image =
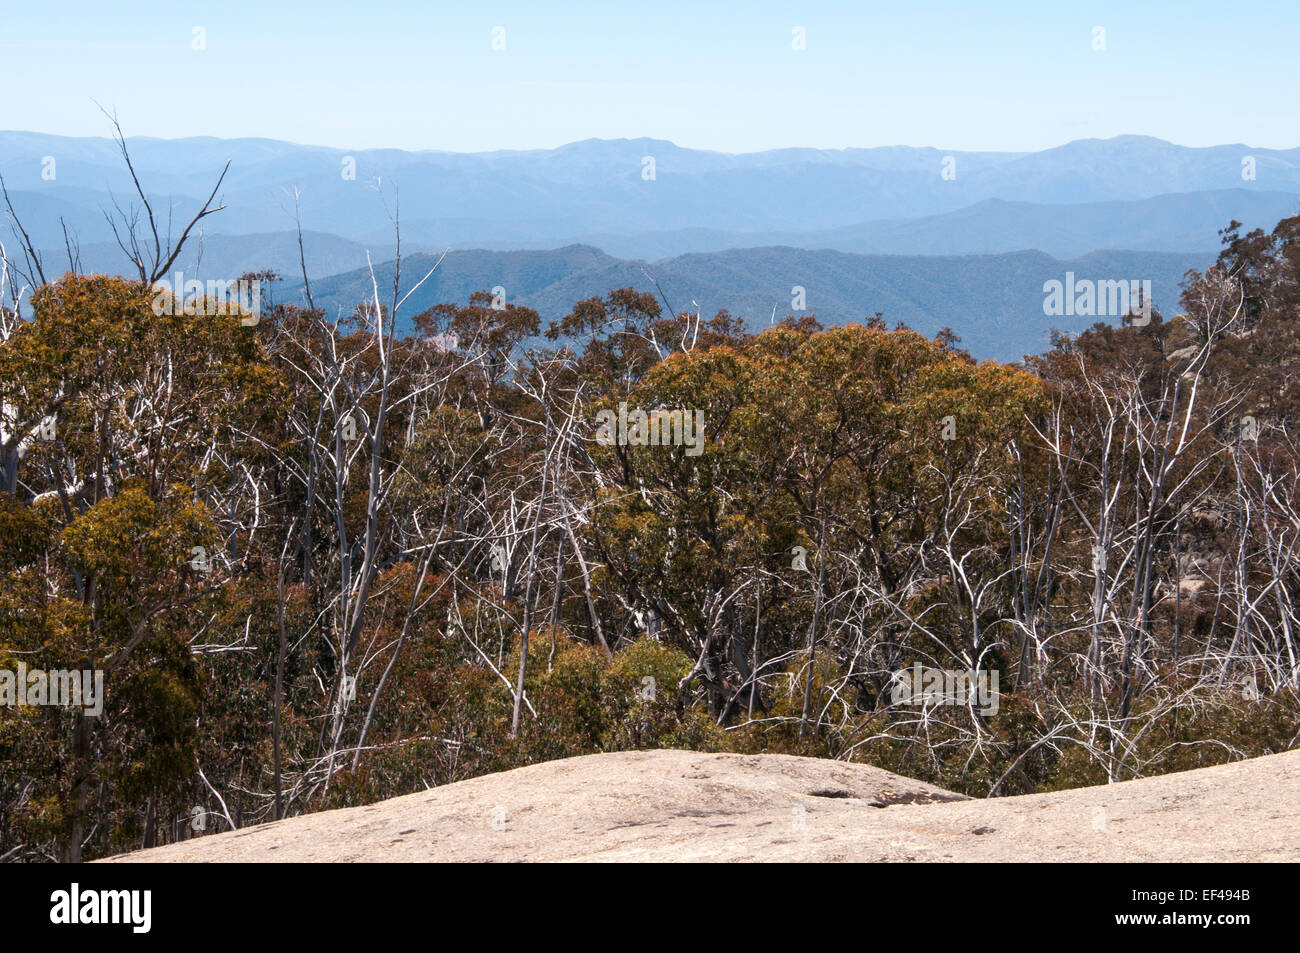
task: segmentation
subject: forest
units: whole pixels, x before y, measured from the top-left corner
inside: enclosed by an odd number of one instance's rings
[[[785,753],[864,762],[981,798],[1054,790],[1176,771],[1294,748],[1300,735],[1300,340],[1300,216],[1266,232],[1228,224],[1216,265],[1186,277],[1180,315],[1104,322],[1016,365],[974,360],[950,331],[930,339],[877,315],[841,327],[793,316],[755,334],[729,313],[674,312],[657,296],[627,288],[579,302],[556,323],[487,293],[403,315],[412,277],[401,272],[346,315],[315,307],[303,266],[304,301],[275,301],[275,274],[243,275],[260,289],[260,313],[203,296],[158,308],[156,284],[176,258],[161,241],[123,243],[139,275],[52,274],[30,257],[0,265],[0,515],[0,670],[102,672],[102,712],[54,703],[0,705],[0,860],[83,861],[297,814],[364,803],[538,761],[638,747]],[[897,697],[898,676],[917,667],[995,677],[996,704]],[[650,441],[628,419],[664,424]]]

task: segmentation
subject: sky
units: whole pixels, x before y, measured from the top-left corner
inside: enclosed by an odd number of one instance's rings
[[[10,4],[0,25],[0,56],[7,94],[0,109],[0,129],[100,137],[112,132],[96,102],[116,112],[127,135],[265,137],[334,147],[469,150],[548,148],[587,138],[657,137],[688,147],[738,153],[785,147],[837,148],[906,145],[956,150],[1033,151],[1084,138],[1143,133],[1193,147],[1233,143],[1279,149],[1300,146],[1300,2],[1285,0],[1232,4],[1197,0],[1101,2],[808,2],[677,0],[527,3],[354,0],[224,0],[212,3],[64,0],[58,4]]]

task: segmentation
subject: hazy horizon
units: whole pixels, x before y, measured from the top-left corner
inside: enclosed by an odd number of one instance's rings
[[[806,146],[790,144],[750,150],[729,150],[698,146],[652,136],[590,136],[536,147],[472,150],[382,145],[360,147],[352,145],[302,141],[272,136],[227,136],[204,134],[184,136],[160,136],[129,133],[124,125],[126,141],[181,142],[215,141],[220,142],[275,142],[304,148],[340,151],[427,153],[458,155],[475,155],[548,152],[586,143],[652,142],[665,143],[679,149],[732,157],[774,152],[844,152],[900,149],[965,154],[1025,155],[1050,151],[1085,142],[1107,142],[1124,139],[1147,139],[1182,148],[1199,150],[1232,147],[1284,152],[1300,149],[1300,139],[1293,145],[1269,145],[1245,142],[1217,142],[1195,145],[1138,132],[1123,132],[1108,136],[1085,136],[1030,150],[1002,148],[978,149],[958,149],[932,143],[921,144],[894,142],[882,142],[874,145],[842,146]],[[99,134],[69,135],[36,129],[0,129],[0,134],[32,135],[83,141],[113,139],[111,121],[102,117],[106,130]]]
[[[270,8],[244,0],[186,11],[153,0],[137,5],[130,19],[85,0],[72,0],[55,32],[48,29],[40,7],[18,7],[7,16],[6,61],[20,92],[8,102],[6,125],[71,136],[101,135],[106,125],[97,103],[118,114],[127,133],[176,139],[222,131],[230,137],[347,144],[346,148],[460,151],[531,150],[591,138],[655,138],[699,149],[743,153],[787,147],[864,148],[883,143],[943,142],[950,151],[1035,151],[1082,138],[1109,138],[1139,126],[1152,136],[1193,146],[1267,141],[1294,118],[1300,80],[1291,68],[1300,10],[1282,1],[1253,4],[1247,16],[1226,18],[1210,3],[1092,4],[1085,14],[1016,0],[987,11],[947,1],[914,9],[866,9],[831,1],[775,10],[728,2],[704,8],[676,0],[626,14],[589,2],[538,15],[526,3],[497,3],[472,13],[405,0],[358,9],[335,1]]]

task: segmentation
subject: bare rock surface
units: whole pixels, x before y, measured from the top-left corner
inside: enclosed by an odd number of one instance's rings
[[[675,861],[1300,861],[1300,750],[1183,773],[1089,788],[1008,798],[971,799],[870,766],[780,755],[701,754],[673,749],[582,756],[488,775],[361,807],[317,813],[112,858],[114,862]]]

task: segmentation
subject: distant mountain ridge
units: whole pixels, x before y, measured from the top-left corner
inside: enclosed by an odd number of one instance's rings
[[[1043,283],[1073,273],[1078,280],[1150,280],[1155,306],[1167,316],[1177,312],[1179,287],[1188,268],[1204,269],[1215,260],[1212,253],[1097,252],[1071,260],[1059,260],[1037,251],[978,256],[868,256],[781,247],[743,249],[681,256],[652,263],[615,258],[594,247],[575,245],[548,251],[453,251],[405,304],[399,317],[408,319],[436,303],[465,302],[473,291],[504,287],[507,301],[536,309],[545,323],[565,316],[577,301],[629,285],[657,296],[653,276],[675,311],[699,309],[707,318],[725,308],[755,331],[792,313],[794,286],[805,289],[806,309],[826,325],[860,321],[880,310],[889,324],[901,322],[928,336],[950,326],[976,357],[1015,361],[1048,348],[1051,329],[1074,333],[1100,321],[1119,321],[1117,316],[1045,316]],[[331,314],[348,313],[371,295],[370,271],[361,269],[313,282],[313,300]],[[403,259],[403,292],[414,286],[434,263],[436,255],[414,255]],[[301,300],[301,282],[286,282],[276,300]],[[381,287],[391,287],[393,266],[387,261],[374,269]]]
[[[1234,189],[1155,196],[1147,199],[1080,204],[1039,204],[991,199],[951,212],[909,219],[871,221],[835,229],[809,232],[741,232],[702,228],[632,235],[600,234],[575,237],[574,243],[592,244],[615,256],[653,259],[681,254],[776,245],[864,254],[937,255],[993,254],[1010,251],[1039,250],[1055,257],[1074,257],[1110,247],[1150,251],[1217,251],[1221,242],[1218,231],[1235,219],[1246,229],[1270,229],[1279,219],[1300,213],[1300,196],[1287,192],[1263,192]],[[526,243],[483,244],[488,248],[532,247]]]
[[[226,278],[270,268],[286,279],[275,295],[295,301],[302,291],[295,224],[300,215],[317,302],[338,313],[369,297],[368,253],[384,282],[390,281],[395,219],[400,222],[406,275],[419,274],[433,252],[454,248],[439,273],[407,302],[407,313],[497,286],[552,321],[578,300],[629,285],[652,291],[651,273],[678,310],[727,308],[755,328],[789,313],[793,286],[806,287],[808,309],[829,325],[879,312],[928,334],[950,325],[977,356],[1014,360],[1047,347],[1050,328],[1075,332],[1093,322],[1078,316],[1050,318],[1042,313],[1043,283],[1052,279],[1151,280],[1156,307],[1173,314],[1183,273],[1212,263],[1229,220],[1267,229],[1300,208],[1300,149],[1269,150],[1238,145],[1190,148],[1139,135],[1080,141],[1039,152],[964,152],[902,146],[844,150],[786,149],[736,155],[689,149],[653,139],[587,140],[551,149],[471,153],[339,149],[259,139],[129,139],[131,157],[167,232],[176,236],[230,161],[219,199],[223,206],[176,263],[189,277]],[[13,203],[53,275],[67,268],[64,229],[72,235],[83,271],[123,271],[124,260],[103,210],[138,204],[114,140],[0,131],[0,167]],[[12,259],[14,237],[1,235]]]
[[[214,279],[234,279],[251,272],[273,271],[282,278],[297,281],[302,277],[302,257],[305,257],[309,277],[317,278],[353,270],[365,262],[366,246],[334,235],[305,231],[302,236],[304,254],[300,257],[297,232],[282,232],[247,235],[204,234],[186,243],[172,270],[183,272],[187,278]],[[81,273],[129,274],[127,258],[114,241],[75,246],[72,250]],[[57,276],[70,269],[67,249],[61,246],[43,249],[43,265],[47,276]],[[404,251],[417,252],[425,249],[404,244]],[[391,256],[391,246],[384,254]]]
[[[987,202],[1082,206],[1094,203],[1131,202],[1184,193],[1206,193],[1200,198],[1167,203],[1158,210],[1168,221],[1138,242],[1126,241],[1123,219],[1107,230],[1105,209],[1092,214],[1096,227],[1080,236],[1065,235],[1051,253],[1134,247],[1184,252],[1184,236],[1203,233],[1207,211],[1256,213],[1263,207],[1246,202],[1267,194],[1268,209],[1300,193],[1300,149],[1274,150],[1235,145],[1191,149],[1140,135],[1105,140],[1082,140],[1034,153],[967,152],[905,147],[836,150],[786,149],[735,155],[688,149],[654,139],[588,140],[548,150],[472,153],[347,150],[254,139],[127,140],[140,178],[176,220],[195,210],[227,159],[232,164],[221,194],[227,208],[207,226],[223,234],[264,234],[293,229],[295,189],[299,197],[304,228],[367,244],[391,239],[390,212],[399,204],[405,237],[421,246],[556,247],[577,238],[639,257],[659,257],[706,249],[682,245],[618,247],[611,238],[704,229],[752,236],[745,244],[789,243],[789,235],[849,230],[828,240],[840,250],[918,252],[928,227],[904,228],[898,222],[975,209],[945,224],[961,232],[940,253],[1013,251],[1037,246],[1012,234],[991,247],[977,238],[986,224],[1009,229],[1007,208]],[[113,240],[100,210],[133,195],[116,143],[106,138],[73,138],[0,131],[0,172],[38,247],[62,246],[61,214],[85,245]],[[1250,158],[1254,178],[1243,178],[1243,160]],[[891,238],[910,244],[882,249]],[[376,188],[386,188],[387,210]]]
[[[469,246],[490,250],[547,250],[574,244],[595,246],[615,257],[652,260],[732,249],[776,246],[866,254],[933,255],[993,254],[1036,249],[1058,258],[1074,258],[1106,247],[1119,236],[1123,248],[1141,251],[1216,252],[1220,246],[1218,231],[1235,218],[1247,229],[1271,229],[1277,221],[1300,211],[1300,197],[1289,193],[1223,190],[1160,196],[1149,199],[1079,205],[1039,205],[991,199],[954,212],[903,220],[885,220],[818,232],[742,232],[703,228],[629,235],[599,234],[552,242],[483,241]],[[245,235],[207,234],[184,254],[179,264],[206,277],[234,277],[247,271],[270,269],[288,277],[301,274],[296,232],[282,231]],[[316,279],[363,265],[368,248],[377,261],[391,255],[392,237],[365,243],[325,233],[305,231],[308,273]],[[30,231],[41,233],[41,222],[60,232],[44,235],[47,270],[61,271],[68,266],[58,218],[27,213],[20,204],[19,212]],[[116,242],[104,241],[79,246],[83,270],[118,271],[125,260]],[[407,252],[433,250],[429,244],[414,242],[404,233],[403,246]],[[68,226],[75,233],[75,218]]]

